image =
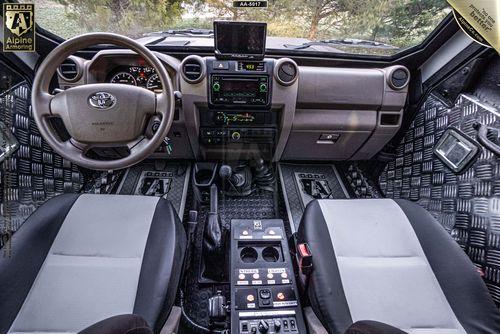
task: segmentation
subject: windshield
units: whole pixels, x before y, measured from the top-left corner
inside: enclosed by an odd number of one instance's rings
[[[181,36],[191,45],[190,39],[199,39],[204,38],[207,42],[198,45],[213,46],[213,37],[210,33],[214,20],[255,21],[266,22],[268,26],[268,36],[267,49],[281,49],[346,53],[385,55],[395,54],[401,50],[419,44],[439,23],[451,11],[445,0],[276,0],[262,1],[268,7],[260,8],[238,8],[233,6],[240,1],[224,0],[192,0],[188,1],[166,0],[54,0],[35,1],[37,23],[43,28],[65,39],[82,33],[100,31],[114,32],[136,38],[159,34],[167,36],[164,43],[168,45],[168,40]],[[207,29],[190,33],[192,28]]]

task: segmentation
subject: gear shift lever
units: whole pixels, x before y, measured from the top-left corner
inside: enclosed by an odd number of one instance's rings
[[[205,274],[211,278],[219,281],[224,272],[223,268],[220,264],[224,262],[224,252],[222,230],[218,212],[218,188],[214,183],[210,189],[210,211],[207,215],[204,229],[203,250],[203,254],[205,265]]]
[[[223,181],[227,181],[228,182],[235,188],[237,188],[243,186],[245,182],[244,176],[238,173],[233,173],[232,168],[228,165],[222,165],[219,171],[219,175]]]
[[[231,166],[227,165],[222,165],[219,170],[219,175],[223,181],[229,181],[233,174]]]

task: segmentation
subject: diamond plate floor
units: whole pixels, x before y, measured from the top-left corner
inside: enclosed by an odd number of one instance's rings
[[[500,305],[500,159],[491,152],[484,148],[473,165],[461,175],[455,174],[433,154],[434,147],[444,132],[449,127],[455,127],[473,139],[476,139],[476,132],[472,127],[473,122],[477,121],[492,127],[500,128],[500,113],[495,108],[482,103],[472,96],[461,95],[453,108],[448,108],[432,96],[428,99],[417,114],[409,130],[397,149],[397,158],[387,165],[379,180],[381,189],[385,197],[407,199],[415,201],[428,210],[451,234],[478,267],[485,271],[484,279],[495,301]]]

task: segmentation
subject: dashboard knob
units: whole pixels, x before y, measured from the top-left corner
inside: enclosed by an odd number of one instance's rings
[[[213,87],[213,91],[217,92],[220,91],[221,86],[220,85],[218,82],[215,82],[212,87]]]
[[[258,329],[260,333],[267,333],[269,329],[269,324],[264,320],[260,320],[259,324],[258,325]]]
[[[219,176],[224,180],[229,180],[233,174],[232,168],[228,165],[222,165],[219,170]]]
[[[218,112],[215,117],[215,123],[220,124],[224,124],[226,120],[226,117],[224,113],[222,112]]]
[[[241,137],[241,136],[240,132],[236,131],[234,131],[231,136],[232,139],[236,141],[238,141]]]

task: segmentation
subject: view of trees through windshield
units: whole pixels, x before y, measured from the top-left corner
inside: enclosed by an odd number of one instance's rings
[[[420,43],[450,11],[445,0],[269,0],[267,8],[235,8],[230,0],[53,0],[35,0],[37,23],[42,27],[64,38],[68,38],[84,32],[99,31],[110,31],[137,38],[147,33],[171,29],[194,28],[211,28],[214,19],[262,21],[268,23],[268,36],[303,38],[313,41],[328,39],[358,39],[381,42],[397,47],[396,51]]]

